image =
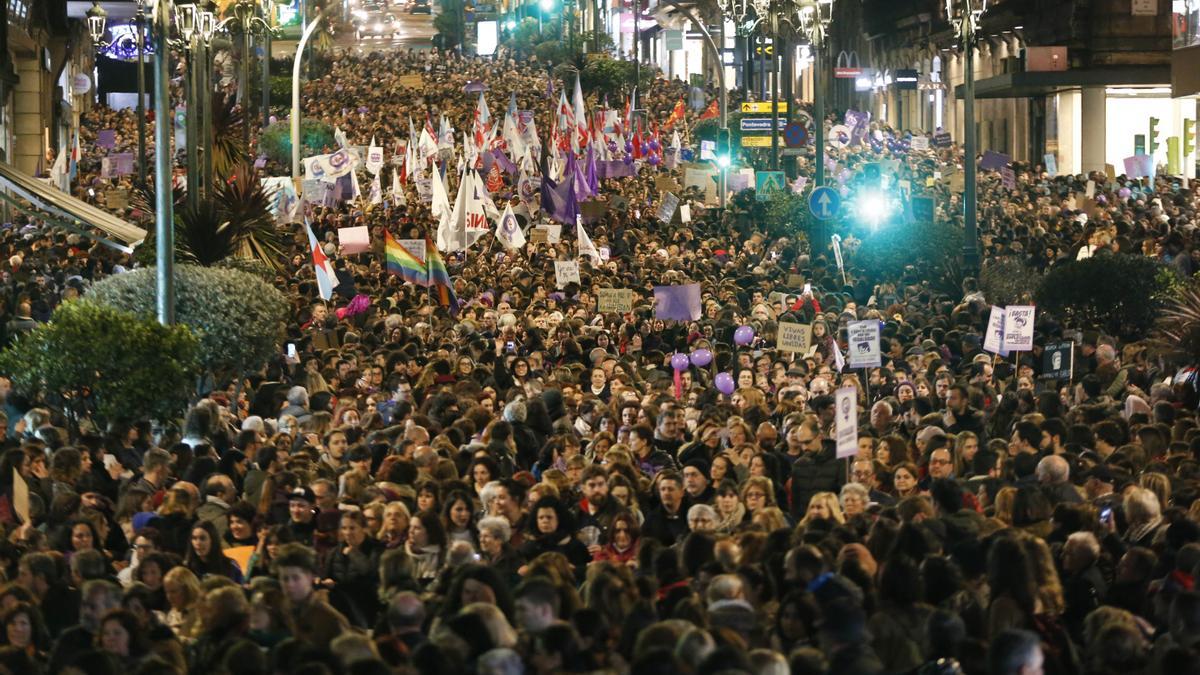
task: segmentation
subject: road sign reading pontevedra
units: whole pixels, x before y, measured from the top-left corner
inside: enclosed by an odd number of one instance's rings
[[[770,114],[773,110],[771,101],[763,102],[745,102],[741,104],[741,113],[763,113]],[[786,113],[788,109],[788,105],[786,101],[781,101],[777,104],[777,108],[780,113]]]
[[[840,209],[841,198],[838,192],[830,187],[823,186],[814,189],[809,198],[809,205],[811,213],[817,218],[821,220],[826,220],[835,217]]]
[[[742,118],[740,121],[740,128],[743,133],[751,133],[755,132],[770,133],[773,127],[773,118],[768,117],[766,118]],[[786,119],[780,118],[775,126],[777,128],[786,123]]]

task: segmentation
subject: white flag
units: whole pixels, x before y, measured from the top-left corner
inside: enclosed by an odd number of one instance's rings
[[[525,246],[526,239],[520,227],[516,217],[510,205],[506,204],[504,212],[500,219],[496,234],[497,239],[508,249],[519,249]]]
[[[581,215],[576,215],[578,255],[581,257],[590,257],[594,265],[598,266],[602,263],[601,256],[583,227]]]
[[[393,204],[398,206],[405,204],[405,197],[402,185],[399,178],[399,174],[397,169],[393,168],[392,189],[392,194]]]
[[[370,146],[368,148],[367,157],[365,165],[368,171],[377,176],[383,166],[384,162],[383,148],[376,145],[376,138],[372,137]]]
[[[377,173],[373,178],[371,185],[369,199],[369,204],[374,205],[380,204],[383,200],[382,195],[382,191],[380,178]]]
[[[452,210],[448,200],[448,195],[439,171],[435,168],[433,172],[433,177],[430,181],[430,185],[432,194],[431,207],[431,214],[438,220],[439,226],[438,231],[441,232],[444,223],[450,218]]]
[[[341,148],[345,148],[349,146],[349,142],[345,134],[341,131],[339,127],[335,126],[334,133],[333,135],[335,140]]]

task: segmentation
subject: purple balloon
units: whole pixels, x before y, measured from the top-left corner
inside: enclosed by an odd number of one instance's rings
[[[734,379],[730,373],[722,372],[716,375],[714,383],[719,392],[727,396],[732,394],[736,388]]]
[[[687,354],[677,353],[671,357],[671,364],[675,371],[681,371],[686,370],[689,366],[689,358]]]
[[[661,161],[660,156],[656,154],[652,154],[648,156],[647,160],[650,165],[655,166],[659,165]]]
[[[270,124],[274,124],[278,122],[277,116],[273,115],[272,114],[269,118],[269,122]]]
[[[660,150],[661,146],[658,140],[652,139],[648,144],[650,151],[656,151]]]
[[[692,352],[690,358],[692,364],[698,367],[704,367],[710,364],[713,357],[712,352],[707,349],[701,348]]]
[[[631,153],[633,150],[633,145],[631,141],[626,141],[625,144],[624,148],[626,153]]]
[[[634,161],[632,156],[628,154],[626,154],[623,158],[622,157],[623,161],[626,165],[631,165]]]
[[[615,141],[610,141],[607,145],[608,150],[612,153],[617,153],[618,147]]]
[[[754,332],[753,328],[747,325],[743,325],[736,329],[734,335],[734,342],[740,346],[747,346],[754,340]]]
[[[1127,199],[1131,194],[1131,189],[1123,187],[1118,191],[1118,196],[1122,199]]]

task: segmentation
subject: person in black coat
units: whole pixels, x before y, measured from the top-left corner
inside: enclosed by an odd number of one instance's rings
[[[794,462],[791,473],[791,513],[798,521],[807,511],[808,503],[812,496],[819,492],[828,492],[839,493],[844,482],[846,470],[844,463],[836,459],[836,443],[829,439],[824,439],[818,449],[806,450],[805,454]]]
[[[353,613],[346,615],[354,624],[366,627],[373,626],[377,619],[379,607],[378,595],[376,591],[381,558],[386,546],[367,535],[365,517],[359,511],[349,511],[342,514],[340,522],[340,544],[330,555],[326,568],[326,577],[322,583],[343,599],[347,605],[353,608]]]
[[[574,567],[577,580],[583,581],[586,571],[586,566],[591,560],[591,556],[585,546],[573,536],[574,524],[569,511],[557,497],[547,495],[538,500],[530,511],[529,526],[526,539],[520,550],[522,556],[527,560],[531,560],[544,553],[553,552],[562,553]]]

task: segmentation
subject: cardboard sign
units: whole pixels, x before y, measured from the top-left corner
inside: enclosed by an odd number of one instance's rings
[[[681,223],[686,224],[691,222],[691,208],[690,204],[682,204],[679,208],[680,217]]]
[[[547,237],[547,244],[556,245],[561,241],[562,225],[554,224],[546,225]]]
[[[580,203],[580,214],[585,221],[592,221],[597,220],[603,217],[607,211],[609,205],[603,200],[588,200]]]
[[[1089,179],[1086,185],[1085,195],[1088,199],[1095,197],[1095,191],[1096,185],[1094,180]]]
[[[1052,177],[1058,176],[1056,155],[1052,153],[1048,153],[1044,155],[1044,162],[1048,175]]]
[[[13,510],[20,519],[23,524],[31,522],[30,515],[30,502],[28,485],[15,467],[13,470],[12,493],[12,502]]]
[[[601,313],[628,313],[632,311],[633,305],[633,289],[596,288],[597,306],[597,311]]]
[[[965,178],[963,174],[959,172],[956,172],[949,177],[949,188],[952,193],[961,193],[965,191]]]
[[[661,192],[676,192],[681,191],[679,185],[671,176],[661,175],[655,178],[655,188]]]
[[[548,230],[544,227],[534,227],[529,232],[529,242],[532,244],[548,244]]]
[[[1105,172],[1109,182],[1115,181],[1116,177],[1116,173],[1114,165],[1106,163],[1105,166]]]
[[[426,258],[426,241],[423,239],[401,239],[396,241],[410,253],[424,264]]]
[[[927,151],[930,146],[929,138],[925,136],[912,136],[910,147],[912,151]]]
[[[1008,306],[1005,311],[1003,345],[1008,351],[1032,351],[1033,341],[1035,317],[1035,306]]]
[[[1070,340],[1048,344],[1043,353],[1042,377],[1046,379],[1061,380],[1071,380],[1073,375],[1073,365],[1074,343]]]
[[[340,228],[336,231],[343,254],[350,255],[366,252],[370,250],[370,243],[369,228],[366,226]]]
[[[673,218],[680,201],[674,194],[667,192],[663,194],[656,216],[657,219],[664,224],[670,224]]]
[[[835,397],[835,434],[837,446],[836,454],[838,459],[855,457],[858,452],[858,435],[857,390],[851,386],[837,389]]]
[[[563,290],[570,282],[581,283],[577,261],[555,261],[555,269],[556,287]]]
[[[847,327],[848,343],[848,367],[853,368],[879,368],[882,363],[882,357],[880,341],[880,324],[878,320],[868,320],[862,321],[850,322]]]
[[[788,322],[779,322],[776,340],[776,347],[779,351],[799,353],[805,353],[811,345],[812,331],[812,325]]]
[[[410,74],[401,76],[398,83],[400,87],[416,89],[422,89],[424,86],[423,77],[419,74]]]
[[[1000,169],[1001,180],[1003,188],[1010,190],[1016,190],[1016,184],[1015,173],[1012,168],[1005,166]]]
[[[129,206],[129,189],[119,189],[116,188],[105,191],[105,201],[107,208],[114,210],[123,209]]]
[[[788,274],[786,282],[788,288],[799,289],[803,287],[805,283],[805,277],[800,274]]]

